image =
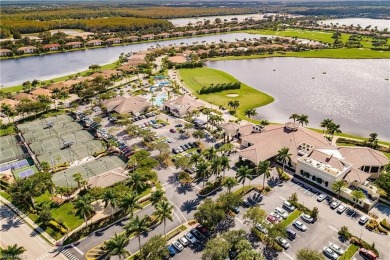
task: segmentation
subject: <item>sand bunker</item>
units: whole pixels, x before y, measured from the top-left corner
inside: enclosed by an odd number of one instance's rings
[[[236,94],[228,94],[225,96],[230,97],[237,97],[240,95]]]

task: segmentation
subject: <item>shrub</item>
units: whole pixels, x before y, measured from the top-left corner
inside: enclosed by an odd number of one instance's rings
[[[347,239],[348,239],[353,235],[349,232],[348,227],[344,226],[343,225],[338,233],[341,236],[346,238]]]
[[[270,192],[271,191],[271,187],[267,186],[266,185],[265,190],[266,192]]]
[[[199,94],[206,94],[220,92],[225,90],[229,90],[240,89],[241,85],[241,83],[239,82],[232,82],[228,83],[225,83],[203,87],[202,88],[199,92]]]
[[[380,226],[389,231],[390,231],[390,224],[385,220],[387,219],[383,219],[380,223]]]
[[[252,228],[252,232],[261,242],[266,243],[267,238],[266,237],[265,235],[255,228]],[[272,248],[277,251],[282,253],[283,249],[280,245],[275,242],[272,243]]]
[[[352,236],[350,242],[353,244],[357,245],[357,246],[365,248],[365,249],[373,251],[377,256],[379,256],[379,252],[376,250],[374,242],[372,245],[371,245],[366,242],[363,240],[355,236]]]

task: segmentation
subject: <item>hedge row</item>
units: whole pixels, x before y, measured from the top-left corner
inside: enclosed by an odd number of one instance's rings
[[[229,83],[224,83],[215,85],[211,85],[207,87],[202,87],[202,88],[199,92],[199,94],[206,94],[220,92],[225,90],[229,90],[240,89],[241,85],[241,83],[239,82],[231,82]]]

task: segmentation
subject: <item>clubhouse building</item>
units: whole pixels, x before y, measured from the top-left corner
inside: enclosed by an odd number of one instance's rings
[[[383,153],[367,147],[340,147],[330,145],[327,139],[321,134],[303,127],[299,127],[291,123],[284,125],[273,125],[267,126],[261,133],[252,133],[241,137],[241,144],[244,148],[239,154],[241,159],[249,161],[256,165],[261,161],[273,159],[277,161],[276,157],[280,149],[284,147],[288,147],[291,159],[292,160],[285,165],[297,175],[327,190],[332,191],[332,183],[343,179],[347,187],[343,189],[340,195],[347,199],[352,200],[351,193],[354,189],[361,189],[366,196],[358,205],[367,210],[371,209],[375,205],[379,198],[376,187],[370,184],[369,179],[374,179],[378,178],[383,168],[389,161]]]

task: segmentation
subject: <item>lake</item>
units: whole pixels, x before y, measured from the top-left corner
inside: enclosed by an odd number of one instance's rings
[[[18,85],[26,81],[35,79],[44,80],[62,76],[85,70],[92,64],[97,64],[101,65],[111,63],[117,60],[121,53],[138,52],[158,45],[163,46],[186,44],[193,44],[193,42],[216,42],[221,40],[226,41],[235,41],[235,39],[240,39],[258,37],[252,34],[242,33],[230,33],[228,34],[210,35],[180,39],[142,43],[103,48],[91,49],[81,51],[67,52],[38,56],[34,56],[17,59],[1,60],[0,63],[0,72],[1,70],[0,85],[3,87]]]
[[[259,119],[266,119],[272,122],[286,123],[293,112],[309,115],[309,126],[319,128],[319,123],[326,117],[341,125],[342,132],[365,136],[372,132],[377,132],[382,140],[390,141],[390,85],[388,80],[390,68],[390,60],[358,60],[303,58],[265,58],[267,59],[219,61],[211,61],[207,63],[208,67],[225,71],[241,81],[274,97],[275,101],[268,105],[257,109]]]
[[[325,24],[330,25],[331,23],[336,24],[337,22],[340,26],[342,25],[346,25],[348,26],[352,24],[355,26],[360,25],[363,29],[368,26],[371,25],[372,30],[376,25],[378,29],[378,30],[382,30],[386,29],[386,28],[390,30],[390,20],[382,19],[359,18],[344,18],[342,19],[334,19],[319,21],[319,23],[321,22]]]

